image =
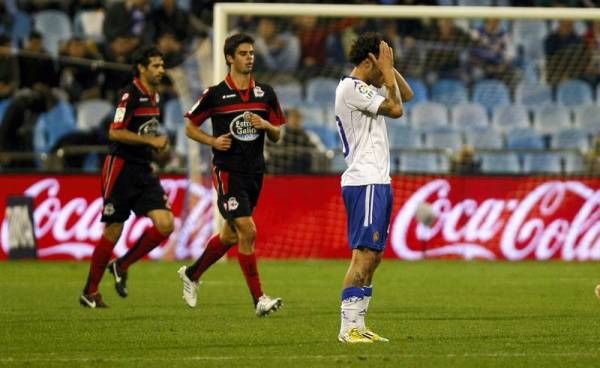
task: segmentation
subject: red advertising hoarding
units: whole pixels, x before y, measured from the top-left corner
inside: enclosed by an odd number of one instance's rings
[[[600,259],[600,178],[507,177],[413,176],[394,176],[394,207],[385,257],[412,260],[431,258],[448,258],[502,260],[538,260],[555,259],[584,261]],[[267,176],[255,216],[258,229],[257,250],[260,256],[272,258],[347,258],[346,216],[341,197],[338,176]],[[96,176],[27,176],[0,176],[0,200],[3,206],[8,195],[27,195],[34,198],[34,217],[39,259],[81,259],[89,257],[102,231],[99,181]],[[204,243],[212,230],[212,191],[201,186],[189,185],[186,177],[168,177],[161,180],[173,205],[177,230],[168,241],[149,255],[153,258],[179,258],[194,257],[202,253]],[[136,219],[132,216],[126,225],[122,238],[115,248],[115,255],[123,254],[150,224],[148,219]],[[417,223],[415,215],[417,205],[428,202],[439,216],[430,227]],[[8,248],[7,224],[2,210],[0,214],[0,259],[7,259]],[[188,195],[194,198],[193,205],[183,206]]]

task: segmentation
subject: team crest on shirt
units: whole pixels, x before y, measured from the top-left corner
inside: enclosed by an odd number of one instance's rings
[[[157,119],[156,118],[152,118],[152,119],[142,124],[138,129],[138,135],[147,136],[158,136],[159,127],[159,123]]]
[[[377,240],[378,242],[380,238],[380,234],[379,231],[375,231],[373,234],[373,241],[377,242]]]
[[[236,198],[237,197],[230,197],[224,205],[226,211],[233,211],[237,209],[239,205],[239,203]]]
[[[245,113],[239,115],[234,118],[230,124],[230,131],[233,136],[237,139],[241,141],[252,141],[256,140],[259,136],[258,130],[254,128],[249,120],[244,118]]]
[[[103,215],[107,216],[111,216],[112,215],[115,213],[115,209],[112,203],[107,203],[104,207],[103,211]]]
[[[261,88],[260,86],[255,86],[253,90],[255,97],[260,98],[264,96],[264,92]]]
[[[119,123],[123,122],[125,116],[126,110],[124,107],[118,107],[115,112],[114,121],[114,122]]]

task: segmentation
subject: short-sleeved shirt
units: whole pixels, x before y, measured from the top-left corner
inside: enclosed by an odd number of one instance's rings
[[[390,172],[390,158],[389,141],[384,117],[377,114],[379,107],[384,100],[383,91],[375,89],[359,79],[352,77],[343,77],[336,90],[335,110],[336,116],[336,121],[342,142],[346,162],[348,166],[342,176],[342,186],[353,186],[375,184],[387,184],[391,183]]]
[[[149,93],[138,78],[135,78],[132,83],[126,86],[121,93],[112,124],[110,129],[126,129],[138,135],[147,135],[154,136],[158,135],[160,124],[159,96],[158,93],[153,94]],[[135,145],[112,141],[110,147],[110,153],[129,161],[140,163],[150,163],[152,159],[153,149],[150,145]]]
[[[213,164],[223,170],[250,174],[263,173],[265,169],[264,154],[264,147],[265,131],[253,128],[250,122],[244,119],[244,113],[248,111],[258,115],[272,124],[278,126],[285,123],[285,119],[275,93],[271,86],[251,80],[248,90],[238,90],[229,74],[223,82],[207,89],[192,108],[185,115],[191,122],[197,126],[201,125],[206,119],[210,118],[212,122],[212,133],[214,138],[231,132],[232,143],[231,148],[226,151],[213,150]]]

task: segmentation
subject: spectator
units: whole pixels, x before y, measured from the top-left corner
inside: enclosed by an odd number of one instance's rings
[[[451,172],[455,174],[466,175],[472,174],[476,174],[481,172],[481,164],[480,159],[476,158],[475,151],[473,147],[469,145],[463,145],[460,149],[451,159]]]
[[[13,25],[13,18],[3,2],[1,3],[0,4],[0,35],[2,35],[10,37],[11,32]]]
[[[471,53],[471,62],[475,69],[473,72],[483,78],[492,78],[505,81],[509,85],[514,85],[514,81],[515,73],[512,67],[512,63],[515,56],[515,51],[511,44],[509,34],[502,26],[500,19],[494,18],[490,18],[485,20],[483,25],[473,30],[471,35],[475,43]]]
[[[116,63],[131,65],[131,56],[136,49],[141,45],[152,43],[154,36],[154,28],[149,13],[149,7],[148,0],[127,0],[123,2],[115,2],[108,9],[104,20],[103,31],[106,42],[104,53],[105,60]],[[110,68],[105,73],[105,81],[103,87],[103,91],[105,98],[112,100],[116,97],[117,92],[125,85],[130,82],[131,77],[130,66],[124,69]]]
[[[586,155],[585,160],[587,171],[588,174],[593,175],[600,175],[600,135],[595,137],[594,142],[592,149],[590,149]]]
[[[583,78],[590,59],[590,53],[583,39],[575,33],[573,20],[559,20],[558,27],[555,31],[548,35],[544,42],[546,57],[546,62],[547,80],[550,85],[557,85],[561,80]]]
[[[18,88],[19,82],[19,67],[17,59],[11,52],[11,43],[9,38],[3,35],[0,35],[0,100],[7,98]]]
[[[287,124],[282,129],[282,136],[279,142],[275,143],[268,143],[267,147],[269,171],[273,173],[308,173],[312,171],[313,164],[317,162],[323,162],[325,157],[325,148],[317,135],[304,129],[302,113],[296,109],[289,109],[286,113]]]
[[[270,71],[291,72],[296,70],[299,64],[301,54],[300,43],[297,37],[288,31],[282,29],[278,29],[274,20],[269,18],[261,18],[258,24],[255,42],[256,71]]]
[[[168,68],[173,67],[182,63],[184,58],[184,52],[191,36],[190,19],[189,15],[177,6],[176,0],[163,0],[160,7],[156,8],[151,15],[152,22],[155,26],[155,40],[158,47],[164,56],[165,66]]]
[[[589,81],[592,85],[596,85],[600,80],[600,21],[593,21],[589,26],[585,35],[585,41],[590,52],[590,61],[586,69],[586,74],[585,79]]]
[[[454,24],[453,20],[449,19],[438,19],[431,29],[424,38],[427,42],[427,47],[424,71],[429,73],[428,77],[432,82],[438,78],[459,78],[467,81],[469,78],[466,72],[466,62],[468,50],[472,42],[470,36]]]
[[[71,102],[73,103],[83,99],[95,98],[100,96],[99,79],[99,72],[91,60],[99,58],[83,39],[75,37],[70,39],[60,53],[61,57],[60,64],[60,85],[67,93]]]
[[[34,88],[38,85],[44,85],[46,88],[51,87],[56,87],[58,84],[58,74],[56,70],[55,65],[51,57],[43,47],[43,35],[37,31],[32,31],[25,46],[21,51],[18,56],[20,76],[20,88]]]
[[[0,152],[29,152],[33,151],[33,132],[38,118],[40,114],[49,110],[58,101],[46,86],[38,85],[35,90],[29,89],[22,90],[15,95],[11,100],[0,124]],[[3,167],[17,168],[22,167],[34,167],[34,163],[33,158],[25,160],[11,161],[2,163]]]

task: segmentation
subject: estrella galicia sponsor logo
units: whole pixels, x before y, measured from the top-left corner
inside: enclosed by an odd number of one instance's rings
[[[159,123],[157,119],[156,118],[152,118],[146,122],[141,125],[138,129],[138,134],[144,136],[156,136],[158,135],[159,127]]]
[[[233,136],[237,139],[241,141],[252,141],[256,140],[259,136],[258,130],[254,128],[250,122],[244,119],[244,114],[239,114],[241,115],[236,116],[230,124],[230,131]]]

